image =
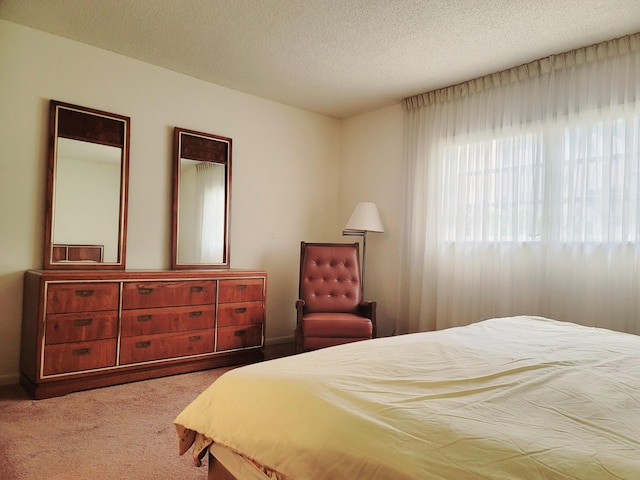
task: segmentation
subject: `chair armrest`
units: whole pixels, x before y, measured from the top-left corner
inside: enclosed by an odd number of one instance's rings
[[[377,301],[362,301],[358,306],[358,314],[367,318],[370,318],[375,315],[377,305]]]
[[[358,309],[360,315],[370,319],[372,323],[372,338],[376,338],[377,334],[376,314],[377,302],[375,301],[364,301],[359,304]]]
[[[305,308],[305,301],[301,299],[297,299],[295,303],[296,311],[296,331],[301,334],[302,326],[302,321],[304,313]]]
[[[303,351],[303,343],[302,320],[304,311],[305,301],[301,299],[297,299],[295,303],[296,310],[297,314],[296,323],[296,327],[294,331],[295,341],[296,346],[295,348],[297,354]]]

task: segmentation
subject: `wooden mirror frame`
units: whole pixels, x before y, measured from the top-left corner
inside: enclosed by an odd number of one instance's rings
[[[45,218],[44,269],[123,270],[126,264],[126,245],[129,156],[130,118],[125,116],[51,100],[49,112],[47,188]],[[71,243],[55,243],[54,229],[55,225],[56,188],[58,168],[58,138],[63,138],[111,147],[120,148],[120,174],[117,241],[115,261],[104,261],[102,254],[105,245],[95,244],[89,245],[85,242]]]
[[[173,165],[173,189],[171,269],[230,269],[230,210],[231,188],[232,146],[231,138],[175,127],[174,132]],[[215,164],[223,165],[225,169],[224,213],[222,218],[218,218],[222,231],[222,244],[220,261],[194,261],[190,259],[184,260],[180,258],[180,233],[181,163],[182,159]]]

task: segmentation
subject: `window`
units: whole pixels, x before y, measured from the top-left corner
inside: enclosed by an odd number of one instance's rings
[[[638,224],[640,196],[639,165],[640,161],[639,142],[640,115],[630,115],[570,125],[540,128],[533,131],[493,138],[464,141],[442,147],[441,181],[443,186],[440,212],[443,242],[537,242],[541,241],[576,242],[638,242],[640,234]]]
[[[400,297],[397,326],[400,332],[447,328],[497,316],[535,315],[640,334],[640,160],[640,33],[551,57],[405,100],[406,231],[401,247]]]

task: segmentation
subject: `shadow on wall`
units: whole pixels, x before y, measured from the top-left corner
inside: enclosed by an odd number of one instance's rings
[[[0,336],[3,347],[0,351],[0,385],[17,384],[19,380],[20,343],[22,318],[23,270],[0,275]]]
[[[296,319],[295,302],[298,295],[299,253],[299,241],[292,246],[288,244],[283,246],[273,242],[273,248],[266,248],[259,262],[255,267],[266,271],[268,275],[267,286],[267,307],[266,340],[267,344],[293,342]]]

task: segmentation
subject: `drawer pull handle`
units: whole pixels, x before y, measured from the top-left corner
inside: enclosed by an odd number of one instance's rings
[[[138,348],[147,348],[151,346],[151,341],[147,340],[147,341],[136,342],[135,347]]]
[[[88,290],[76,290],[75,293],[76,296],[83,297],[83,298],[93,296],[94,292],[95,291],[90,289]]]
[[[189,313],[190,318],[191,317],[201,317],[203,313],[202,311],[193,311]]]
[[[139,287],[138,290],[139,295],[148,295],[153,293],[153,288],[143,287]]]
[[[239,337],[241,337],[245,335],[246,331],[244,330],[239,330],[234,332],[234,336]]]
[[[92,325],[93,321],[93,318],[88,318],[86,319],[78,319],[74,320],[74,326],[77,327],[84,327]]]
[[[204,287],[200,286],[193,286],[190,288],[190,292],[193,293],[200,293],[204,291]]]
[[[137,317],[137,321],[140,322],[147,322],[152,320],[152,315],[140,315]]]
[[[72,352],[74,356],[83,356],[88,355],[91,351],[91,349],[89,348],[80,348],[78,349],[74,349]]]
[[[247,285],[245,284],[240,284],[235,287],[240,290],[245,290],[247,287]]]
[[[188,340],[190,341],[188,342],[196,342],[201,341],[201,339],[202,337],[198,335],[199,336],[190,336]]]
[[[247,308],[245,307],[241,307],[239,308],[235,308],[234,311],[236,313],[241,314],[246,312],[247,310]]]

